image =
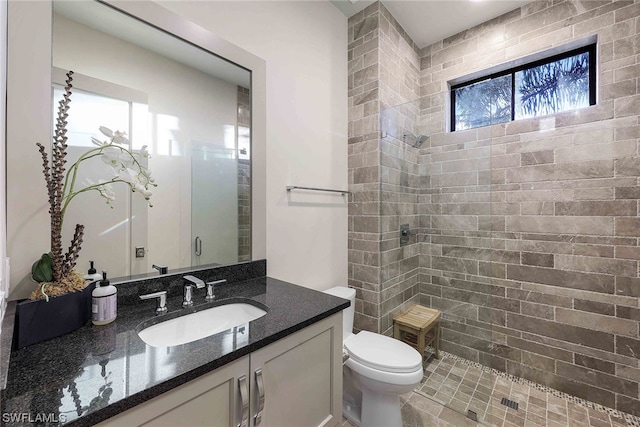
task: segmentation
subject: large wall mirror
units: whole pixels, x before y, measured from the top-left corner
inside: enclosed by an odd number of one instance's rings
[[[113,277],[124,277],[152,272],[154,264],[172,269],[210,265],[223,265],[251,260],[251,71],[96,1],[54,1],[53,5],[52,82],[54,114],[62,96],[66,70],[74,70],[73,92],[68,121],[68,165],[72,163],[93,146],[91,138],[106,139],[99,131],[100,126],[127,132],[133,153],[146,146],[150,156],[147,161],[157,185],[150,200],[152,206],[122,183],[113,185],[115,198],[110,207],[96,190],[79,196],[65,213],[65,241],[71,240],[74,223],[85,224],[85,237],[78,266],[89,266],[89,260],[95,260],[99,269],[107,269]],[[82,163],[77,182],[97,182],[114,176],[110,166],[97,157]]]
[[[157,274],[152,264],[168,266],[169,273],[214,265],[223,265],[266,258],[265,150],[266,128],[266,61],[151,1],[88,0],[84,1],[47,0],[36,2],[9,2],[9,28],[7,113],[7,243],[11,264],[11,299],[24,298],[33,290],[30,273],[32,263],[49,249],[50,222],[40,156],[34,143],[51,140],[53,120],[67,70],[74,70],[73,92],[68,121],[68,165],[93,146],[90,138],[106,139],[99,132],[99,126],[127,132],[133,153],[146,145],[151,157],[146,160],[158,185],[153,191],[150,208],[140,195],[114,184],[115,198],[112,209],[97,192],[81,194],[73,201],[65,215],[62,244],[68,244],[76,222],[86,226],[77,269],[85,272],[91,259],[99,270],[107,270],[110,276],[123,278]],[[98,158],[81,171],[77,181],[108,179],[111,172]]]

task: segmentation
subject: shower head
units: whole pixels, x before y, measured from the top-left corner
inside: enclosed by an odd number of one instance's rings
[[[428,138],[428,136],[422,134],[418,135],[414,135],[410,133],[405,133],[403,136],[403,142],[404,142],[410,145],[415,148],[419,148]]]
[[[428,136],[426,135],[418,135],[412,147],[417,148],[421,147],[424,142],[428,139]]]

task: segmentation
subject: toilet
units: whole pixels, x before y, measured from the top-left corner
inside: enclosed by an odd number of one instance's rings
[[[419,352],[405,343],[386,336],[366,331],[362,331],[356,334],[352,334],[354,315],[355,289],[340,286],[323,291],[329,294],[349,300],[352,305],[343,311],[343,354],[348,355],[343,371],[343,414],[351,423],[361,427],[402,427],[399,396],[413,390],[420,382],[423,377],[422,357]]]

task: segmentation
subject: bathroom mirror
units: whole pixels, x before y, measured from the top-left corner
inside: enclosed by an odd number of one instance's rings
[[[77,269],[84,273],[91,260],[95,260],[98,270],[108,270],[111,277],[129,277],[155,273],[154,265],[166,266],[171,270],[212,265],[224,265],[251,260],[251,157],[252,153],[251,106],[251,71],[101,2],[55,0],[53,4],[52,83],[54,116],[62,95],[66,70],[74,70],[73,92],[68,121],[68,166],[93,146],[91,138],[106,139],[99,131],[100,126],[126,132],[130,140],[130,148],[134,153],[146,146],[150,156],[146,161],[157,184],[150,199],[152,206],[122,183],[114,184],[115,199],[110,207],[96,190],[80,195],[66,211],[63,241],[70,241],[74,223],[85,225],[85,234]],[[107,164],[96,158],[82,164],[77,182],[82,183],[111,178],[112,172]]]

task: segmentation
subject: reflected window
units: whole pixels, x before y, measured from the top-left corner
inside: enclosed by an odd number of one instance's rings
[[[595,44],[584,47],[512,68],[451,87],[451,131],[457,131],[522,119],[569,111],[595,104],[596,81],[595,65],[596,61]]]
[[[76,87],[73,90],[73,101],[68,120],[67,129],[68,145],[72,146],[93,148],[92,136],[102,141],[106,138],[99,131],[99,127],[104,126],[110,129],[123,131],[130,135],[130,103],[128,102],[84,91]],[[55,125],[55,116],[58,104],[62,99],[65,89],[60,85],[53,85],[53,110],[54,116],[53,122]]]

